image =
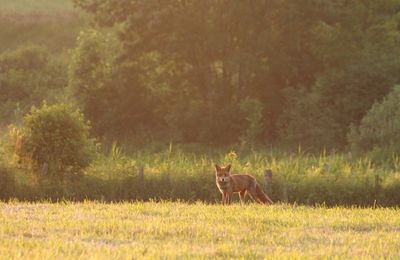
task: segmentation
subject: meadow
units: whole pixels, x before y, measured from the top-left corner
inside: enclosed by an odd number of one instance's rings
[[[0,204],[0,256],[5,259],[111,259],[154,258],[239,258],[251,259],[288,257],[292,258],[323,257],[355,258],[399,258],[400,231],[400,211],[396,208],[377,208],[309,207],[281,204],[266,206],[251,204],[242,207],[238,204],[225,207],[198,202],[192,204],[177,202],[144,202],[106,204],[93,202],[73,203],[28,203],[13,202]]]
[[[329,5],[313,1],[275,1],[274,8],[265,8],[266,1],[189,1],[184,12],[176,12],[168,1],[134,1],[104,0],[102,5],[85,8],[87,1],[76,0],[77,9],[70,0],[0,0],[0,194],[0,259],[73,259],[212,258],[251,259],[272,258],[400,258],[400,165],[399,112],[400,88],[392,86],[399,84],[400,54],[397,1],[350,1]],[[236,196],[233,205],[222,207],[213,172],[215,164],[232,164],[232,173],[251,173],[276,204],[268,206],[249,203],[240,206]],[[69,114],[47,117],[36,124],[52,126],[40,131],[45,138],[32,138],[31,146],[27,145],[27,116],[32,105],[39,106],[47,102],[56,111],[65,102],[81,109],[85,120],[65,121]],[[88,122],[73,135],[65,122],[86,122],[91,121],[90,139]],[[273,171],[272,180],[267,184],[263,173],[268,169]],[[96,23],[99,19],[118,24],[112,28]],[[37,157],[29,147],[40,147]],[[76,144],[75,149],[65,149],[66,144]],[[143,4],[124,6],[127,2]]]
[[[0,21],[2,25],[0,29],[0,53],[12,50],[21,45],[30,44],[45,46],[50,51],[57,54],[63,52],[67,52],[67,49],[74,47],[76,43],[76,39],[80,30],[84,27],[84,19],[81,12],[74,8],[71,1],[59,0],[37,0],[33,1],[27,0],[20,0],[16,1],[8,0],[0,0]]]

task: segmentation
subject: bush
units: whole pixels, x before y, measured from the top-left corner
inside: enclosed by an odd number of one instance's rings
[[[368,152],[378,159],[390,158],[394,155],[400,155],[400,138],[399,134],[400,128],[400,86],[396,86],[393,90],[383,101],[375,103],[362,120],[358,127],[352,126],[350,133],[348,135],[348,140],[352,151],[358,153]]]
[[[89,132],[90,126],[81,113],[77,110],[74,111],[70,106],[64,104],[60,104],[49,106],[45,104],[40,108],[32,108],[30,114],[25,116],[22,132],[22,144],[21,148],[18,152],[23,161],[31,163],[36,173],[48,174],[62,181],[65,173],[77,173],[89,164],[95,154],[95,145],[94,140],[89,137]]]

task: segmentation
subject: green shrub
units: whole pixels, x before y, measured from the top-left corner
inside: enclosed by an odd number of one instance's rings
[[[400,128],[400,86],[395,86],[393,90],[383,101],[375,103],[362,120],[359,127],[353,126],[348,136],[348,140],[352,151],[358,153],[363,153],[368,152],[376,159],[391,159],[393,155],[400,155],[400,138],[399,134]]]
[[[60,104],[49,106],[45,104],[38,108],[33,107],[30,113],[25,116],[22,132],[22,144],[21,148],[18,152],[25,162],[30,162],[34,167],[36,173],[48,174],[56,179],[63,180],[66,173],[70,174],[79,172],[84,168],[89,165],[95,154],[95,145],[94,140],[89,137],[89,132],[90,126],[83,116],[78,110],[74,110],[69,106],[64,104]]]

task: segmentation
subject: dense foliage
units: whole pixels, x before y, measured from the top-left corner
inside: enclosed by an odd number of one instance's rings
[[[63,181],[65,174],[70,174],[77,173],[87,166],[93,158],[95,151],[94,141],[89,136],[89,126],[79,111],[74,111],[67,105],[61,104],[50,106],[45,104],[38,108],[33,107],[30,113],[25,116],[21,136],[21,145],[16,152],[25,161],[32,162],[36,171],[46,175],[54,176]]]
[[[65,72],[65,65],[57,59],[51,57],[50,53],[43,47],[35,45],[23,45],[14,50],[0,54],[0,116],[1,118],[0,127],[12,122],[18,122],[30,109],[32,105],[38,105],[45,100],[51,103],[59,102],[63,100],[67,100],[65,87],[67,82],[67,75]]]
[[[323,149],[343,149],[348,146],[349,126],[357,127],[373,104],[382,100],[399,81],[400,58],[399,35],[399,0],[336,1],[331,3],[317,0],[297,1],[286,0],[224,1],[209,0],[201,1],[150,0],[146,1],[112,0],[74,0],[76,6],[92,15],[89,29],[83,29],[78,37],[76,48],[68,54],[69,70],[45,49],[51,47],[23,46],[11,51],[4,51],[0,58],[0,75],[3,125],[21,120],[32,104],[38,105],[43,99],[50,103],[66,101],[79,105],[86,116],[91,120],[94,134],[115,139],[151,139],[221,144],[264,144],[289,147],[296,150],[298,146],[316,151]],[[65,3],[65,10],[74,15],[78,14]],[[63,4],[56,2],[54,12],[59,11]]]
[[[398,134],[400,130],[400,86],[396,86],[394,89],[384,100],[373,105],[364,118],[363,118],[359,127],[353,127],[348,136],[349,142],[354,153],[372,152],[373,156],[378,156],[379,161],[386,160],[391,160],[393,156],[400,154],[400,140]]]
[[[123,104],[132,104],[108,112],[114,120],[107,125],[111,128],[117,128],[121,134],[135,132],[145,129],[154,133],[160,129],[171,136],[187,142],[235,143],[253,127],[241,110],[241,103],[249,98],[262,104],[262,118],[256,127],[262,132],[255,134],[258,142],[274,143],[280,142],[296,147],[300,144],[308,148],[319,149],[324,148],[333,149],[346,147],[346,135],[351,124],[357,125],[374,102],[387,94],[393,85],[399,81],[398,71],[400,67],[398,19],[399,1],[392,0],[378,1],[337,1],[330,3],[312,0],[303,1],[279,0],[233,1],[196,0],[182,1],[168,0],[164,1],[92,0],[75,0],[76,4],[94,15],[96,23],[101,26],[118,26],[117,34],[123,49],[113,65],[115,72],[111,79],[113,92],[125,94],[111,96],[104,94],[101,99],[111,98],[107,102],[119,103],[112,108],[117,108]]]

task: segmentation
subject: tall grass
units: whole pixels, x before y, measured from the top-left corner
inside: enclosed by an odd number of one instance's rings
[[[101,157],[86,170],[85,176],[95,179],[100,177],[108,188],[101,192],[101,197],[111,200],[126,199],[150,199],[187,200],[192,201],[199,200],[215,202],[219,201],[220,197],[215,185],[214,164],[232,164],[232,173],[248,173],[255,176],[260,184],[265,188],[264,173],[265,169],[271,169],[273,173],[270,195],[272,200],[304,204],[351,205],[395,205],[400,203],[400,199],[395,196],[396,192],[400,191],[400,185],[397,164],[390,165],[377,165],[367,158],[360,158],[356,159],[347,154],[329,154],[323,153],[319,155],[306,154],[300,151],[296,154],[273,152],[265,150],[251,151],[240,154],[233,150],[203,152],[199,153],[187,151],[181,147],[172,145],[156,150],[143,150],[126,155],[114,144],[109,154]],[[114,189],[118,189],[119,195],[115,195]]]
[[[301,151],[294,153],[287,153],[263,149],[238,152],[234,149],[206,149],[200,148],[198,153],[194,149],[176,145],[156,146],[127,153],[115,143],[104,153],[100,154],[82,174],[68,177],[61,188],[45,182],[29,184],[29,177],[21,178],[21,170],[17,164],[10,166],[18,174],[19,184],[14,193],[8,196],[26,200],[51,199],[57,200],[63,198],[81,201],[87,199],[111,201],[134,200],[174,200],[220,202],[220,195],[215,185],[214,164],[232,164],[232,173],[247,173],[255,176],[262,187],[266,187],[263,171],[270,169],[273,173],[272,181],[267,192],[274,201],[313,205],[319,204],[334,205],[372,205],[391,206],[400,204],[400,177],[398,160],[393,159],[391,164],[377,164],[367,158],[354,158],[349,154],[332,154],[322,153],[318,155],[308,154]],[[29,171],[25,170],[26,176],[30,176]]]

